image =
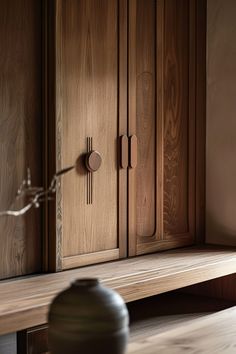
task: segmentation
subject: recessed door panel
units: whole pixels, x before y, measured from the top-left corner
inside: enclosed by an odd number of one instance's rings
[[[164,148],[164,199],[163,203],[164,235],[185,234],[189,233],[188,202],[188,194],[194,191],[189,190],[189,177],[194,177],[189,175],[189,151],[194,143],[194,141],[189,141],[191,134],[189,123],[191,119],[189,109],[189,62],[190,58],[189,47],[189,0],[184,0],[178,1],[168,0],[165,3],[164,46],[164,65],[163,69],[164,99],[164,134],[163,138]]]
[[[155,235],[156,231],[156,137],[156,46],[156,21],[155,0],[145,1],[138,0],[136,10],[138,22],[136,36],[136,97],[136,132],[138,139],[138,163],[136,168],[137,178],[136,182],[138,187],[137,192],[136,212],[137,232],[138,236],[150,236]]]

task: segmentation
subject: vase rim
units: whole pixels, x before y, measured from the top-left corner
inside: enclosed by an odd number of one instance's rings
[[[99,279],[95,278],[79,278],[77,279],[72,282],[72,286],[79,287],[91,287],[96,286],[100,284]]]

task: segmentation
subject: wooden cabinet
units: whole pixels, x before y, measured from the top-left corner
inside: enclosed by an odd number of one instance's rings
[[[200,155],[198,147],[204,137],[197,127],[204,122],[204,116],[197,113],[197,90],[201,84],[197,79],[198,67],[198,48],[205,45],[205,38],[199,43],[199,13],[204,10],[205,3],[194,0],[101,0],[56,0],[51,10],[54,20],[54,51],[52,58],[54,73],[54,99],[55,125],[50,128],[55,137],[51,144],[55,152],[54,164],[57,170],[63,167],[73,165],[77,160],[77,169],[61,180],[51,223],[56,225],[49,234],[49,255],[51,268],[58,270],[166,249],[195,244],[197,211],[196,203],[199,181],[196,177],[199,161],[204,162],[204,149]],[[95,172],[89,172],[85,166],[84,157],[91,150],[98,150],[102,159],[101,167]]]
[[[204,149],[198,149],[205,137],[198,129],[199,121],[204,122],[204,114],[198,116],[199,86],[198,73],[199,69],[198,54],[205,42],[199,40],[201,12],[205,5],[204,1],[183,0],[61,0],[36,2],[23,0],[19,11],[17,1],[3,2],[1,14],[1,46],[3,54],[0,65],[2,76],[2,148],[8,152],[1,155],[2,177],[1,187],[7,184],[7,188],[1,188],[1,210],[8,206],[24,176],[27,166],[31,167],[33,182],[38,185],[42,184],[43,116],[47,117],[46,132],[49,138],[44,154],[49,156],[45,169],[50,178],[55,171],[74,164],[77,159],[77,169],[60,180],[55,204],[50,204],[45,214],[50,228],[41,251],[42,218],[39,211],[33,210],[23,218],[15,219],[1,218],[0,227],[6,250],[2,247],[1,278],[39,271],[41,266],[41,252],[49,260],[50,268],[58,270],[181,246],[193,244],[200,221],[195,219],[200,208],[198,186],[200,178],[197,163],[204,161]],[[84,154],[93,149],[100,153],[103,162],[97,172],[88,172],[85,167]],[[20,45],[13,48],[12,41],[16,31]],[[13,168],[17,171],[11,183],[6,183]],[[28,14],[27,21],[23,21],[24,11]]]
[[[205,35],[204,28],[205,0],[54,0],[50,1],[12,0],[1,3],[0,30],[2,55],[0,60],[1,78],[1,142],[2,152],[0,160],[1,172],[1,211],[9,206],[26,172],[27,166],[31,168],[33,185],[48,184],[56,170],[76,164],[76,171],[72,171],[60,180],[55,201],[46,205],[43,219],[40,210],[34,210],[20,218],[0,218],[0,229],[5,247],[1,248],[1,278],[47,270],[60,270],[177,247],[193,244],[204,228],[204,171],[205,83],[204,79],[205,61]],[[97,150],[101,157],[101,167],[95,172],[87,171],[85,164],[85,155],[92,150]]]

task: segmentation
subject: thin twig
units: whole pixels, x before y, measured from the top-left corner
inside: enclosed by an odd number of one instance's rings
[[[27,170],[27,179],[22,182],[17,192],[15,200],[16,200],[25,196],[30,196],[29,203],[22,208],[18,210],[8,210],[0,212],[0,216],[19,216],[23,215],[33,207],[38,208],[41,202],[48,200],[52,200],[51,195],[56,193],[57,183],[59,178],[63,175],[74,169],[75,165],[68,167],[63,169],[55,173],[52,179],[48,189],[44,190],[43,187],[32,187],[31,182],[31,173],[29,167]],[[15,203],[13,202],[11,205]]]

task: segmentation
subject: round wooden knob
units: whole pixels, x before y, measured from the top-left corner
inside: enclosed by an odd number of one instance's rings
[[[87,169],[91,172],[95,172],[96,171],[100,168],[102,161],[102,159],[100,153],[98,151],[92,150],[86,155],[86,159],[85,161]]]

